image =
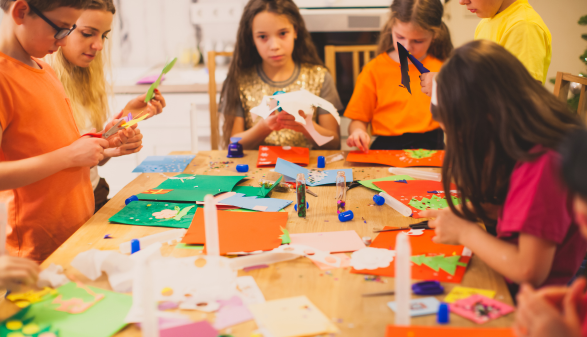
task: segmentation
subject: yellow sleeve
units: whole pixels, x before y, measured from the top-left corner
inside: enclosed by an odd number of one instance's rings
[[[508,50],[520,60],[528,70],[532,77],[544,83],[546,78],[546,72],[550,63],[550,39],[547,33],[538,25],[534,23],[525,21],[520,21],[505,32],[499,44]]]

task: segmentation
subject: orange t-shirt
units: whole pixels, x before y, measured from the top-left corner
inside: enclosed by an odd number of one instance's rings
[[[387,53],[382,53],[366,65],[358,77],[352,97],[346,109],[344,116],[351,119],[371,123],[373,135],[382,136],[397,136],[407,133],[423,133],[439,128],[439,124],[433,120],[430,110],[430,97],[421,92],[419,76],[420,74],[416,67],[410,63],[409,68],[411,95],[406,88],[401,87],[401,73],[400,64],[391,59]],[[438,72],[442,65],[441,61],[429,55],[422,62],[425,67],[432,72]]]
[[[44,69],[35,69],[0,52],[0,122],[3,132],[0,153],[0,161],[15,161],[37,156],[51,152],[69,145],[79,138],[79,132],[75,123],[71,108],[62,85],[49,65],[39,60],[34,60]],[[78,167],[64,170],[32,184],[17,189],[0,192],[0,201],[8,202],[7,248],[10,254],[27,257],[39,262],[43,261],[94,214],[94,201],[89,167]]]

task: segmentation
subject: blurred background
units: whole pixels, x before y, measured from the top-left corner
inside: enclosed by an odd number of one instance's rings
[[[207,66],[207,51],[232,51],[241,14],[247,0],[114,0],[117,8],[113,30],[110,39],[112,56],[110,77],[113,90],[111,101],[111,113],[118,113],[131,98],[147,91],[148,85],[136,85],[137,81],[146,76],[158,74],[166,62],[177,56],[178,62],[160,87],[167,100],[167,107],[163,114],[141,123],[140,127],[145,135],[144,148],[140,153],[111,160],[108,165],[100,168],[100,173],[111,185],[111,197],[137,175],[130,172],[148,155],[165,155],[172,151],[187,151],[210,150],[209,74]],[[293,0],[299,7],[321,56],[326,45],[363,45],[376,44],[380,29],[386,22],[392,0]],[[579,56],[587,57],[586,26],[577,24],[581,16],[587,15],[587,0],[528,0],[542,17],[552,34],[553,56],[547,78],[555,78],[558,71],[576,74],[587,73],[587,62],[582,62]],[[445,20],[450,30],[453,42],[456,48],[473,39],[475,28],[480,20],[455,0],[445,3]],[[342,101],[346,105],[353,92],[352,55],[343,53],[336,56],[336,82]],[[226,75],[229,58],[217,56],[215,74],[218,90]],[[345,149],[348,120],[341,125],[343,149]],[[552,91],[554,85],[549,82],[545,85]]]

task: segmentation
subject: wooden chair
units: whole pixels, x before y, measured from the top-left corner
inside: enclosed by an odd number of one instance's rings
[[[377,45],[361,45],[343,46],[325,45],[325,64],[332,76],[335,83],[336,83],[336,53],[352,53],[353,71],[353,83],[356,83],[357,78],[361,70],[360,65],[360,52],[363,56],[363,65],[366,65],[371,59],[371,53],[372,51],[375,55],[377,51]]]
[[[216,80],[215,76],[216,64],[215,60],[216,56],[223,56],[232,57],[233,53],[231,52],[222,52],[208,51],[208,61],[209,83],[209,101],[210,117],[211,139],[211,150],[218,150],[219,142],[218,110],[218,103],[216,99],[217,91],[217,87]]]
[[[554,90],[554,95],[558,97],[562,101],[566,103],[567,101],[571,82],[576,82],[581,84],[580,96],[577,112],[581,119],[585,120],[587,116],[587,78],[573,75],[568,73],[558,72],[556,78]]]

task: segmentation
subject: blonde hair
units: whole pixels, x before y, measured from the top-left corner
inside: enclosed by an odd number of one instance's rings
[[[104,69],[110,69],[110,52],[109,43],[106,43],[103,50],[98,52],[95,58],[90,64],[90,66],[85,68],[73,65],[65,56],[61,47],[55,55],[48,58],[48,61],[56,73],[64,88],[67,95],[72,102],[71,106],[76,124],[80,130],[86,129],[88,119],[92,127],[99,131],[101,131],[109,115],[108,94],[112,92],[110,85],[106,82]],[[90,10],[101,10],[108,11],[114,14],[115,8],[111,0],[92,0],[90,5],[85,9]]]

